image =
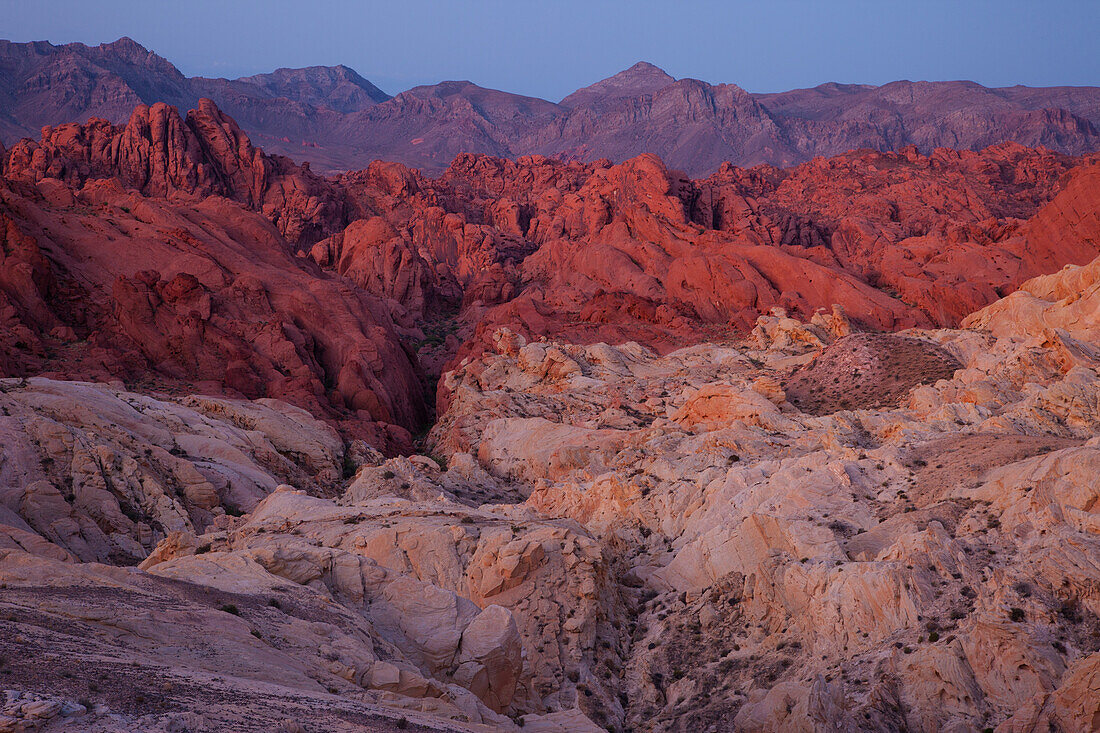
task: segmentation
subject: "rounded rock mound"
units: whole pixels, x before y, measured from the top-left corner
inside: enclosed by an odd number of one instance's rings
[[[813,361],[794,372],[785,384],[787,399],[801,411],[815,415],[827,415],[841,410],[866,409],[895,406],[916,386],[950,378],[962,365],[949,353],[935,344],[918,339],[892,334],[856,333],[839,339],[825,349]]]

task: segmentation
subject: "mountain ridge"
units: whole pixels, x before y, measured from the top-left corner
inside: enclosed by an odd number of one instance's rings
[[[9,146],[22,137],[35,137],[40,126],[100,117],[122,124],[135,105],[164,102],[186,110],[205,97],[213,100],[270,151],[312,163],[320,171],[361,169],[374,159],[394,160],[433,173],[441,172],[459,152],[512,156],[540,154],[585,161],[607,158],[619,162],[644,153],[655,153],[674,168],[695,176],[710,174],[724,162],[786,166],[859,148],[893,152],[913,144],[924,154],[938,147],[977,150],[1006,140],[1077,155],[1100,149],[1100,87],[986,87],[971,81],[934,82],[901,80],[878,86],[832,82],[783,92],[751,93],[736,85],[675,78],[646,61],[579,89],[556,102],[455,80],[419,86],[391,96],[345,65],[288,68],[232,79],[186,77],[169,61],[127,37],[102,45],[1,42],[0,50],[0,141]]]

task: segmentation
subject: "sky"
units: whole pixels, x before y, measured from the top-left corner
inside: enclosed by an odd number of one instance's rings
[[[463,78],[484,86],[554,100],[644,59],[675,76],[734,83],[753,92],[778,91],[829,82],[881,84],[892,80],[971,80],[990,86],[1100,85],[1100,0],[767,0],[743,1],[462,0],[188,0],[184,3],[154,0],[0,0],[0,38],[96,44],[128,36],[171,61],[186,74],[232,78],[287,67],[347,64],[391,95],[416,85]]]

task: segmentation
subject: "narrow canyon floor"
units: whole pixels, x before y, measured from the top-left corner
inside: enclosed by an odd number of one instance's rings
[[[800,322],[779,311],[760,317],[749,338],[698,344],[661,355],[635,343],[578,345],[495,329],[492,348],[442,375],[440,415],[418,454],[387,459],[362,440],[346,442],[326,423],[281,401],[131,392],[122,383],[0,378],[0,687],[0,730],[177,731],[808,731],[1086,731],[1100,725],[1100,269],[1100,261],[1026,281],[1019,291],[970,316],[959,329],[857,333],[839,308]]]

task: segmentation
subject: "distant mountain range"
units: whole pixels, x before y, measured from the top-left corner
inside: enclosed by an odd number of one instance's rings
[[[433,173],[444,169],[458,153],[469,152],[511,157],[534,154],[584,160],[609,158],[617,162],[650,151],[691,176],[707,175],[726,161],[742,166],[764,163],[785,166],[858,148],[896,150],[913,145],[923,152],[939,147],[976,150],[1005,140],[1076,154],[1100,150],[1100,87],[988,88],[972,82],[895,82],[881,86],[826,84],[816,88],[755,95],[735,85],[674,78],[653,65],[641,62],[614,76],[574,92],[557,103],[456,81],[414,88],[391,97],[347,66],[288,69],[232,80],[184,76],[173,64],[128,38],[101,45],[0,42],[0,139],[6,146],[25,136],[37,137],[42,126],[102,117],[118,124],[127,120],[136,105],[164,101],[185,110],[210,97],[267,150],[311,163],[319,171],[360,169],[375,159],[398,161]]]

